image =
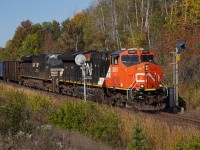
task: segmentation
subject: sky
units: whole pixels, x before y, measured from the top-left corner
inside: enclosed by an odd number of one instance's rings
[[[94,0],[0,0],[0,47],[5,47],[6,42],[11,39],[13,38],[16,28],[21,25],[19,24],[23,21],[28,19],[35,24],[37,23],[41,23],[47,21],[51,21],[55,20],[61,23],[63,21],[67,19],[67,18],[71,18],[77,13],[87,8],[91,5]]]

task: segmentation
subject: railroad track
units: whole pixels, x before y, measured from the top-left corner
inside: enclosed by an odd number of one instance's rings
[[[182,126],[187,128],[189,127],[193,127],[198,129],[199,131],[200,129],[200,119],[198,118],[196,118],[184,115],[185,114],[175,114],[163,112],[158,112],[160,113],[154,114],[153,115],[154,118],[159,120],[160,121],[166,122],[168,124],[172,126]]]

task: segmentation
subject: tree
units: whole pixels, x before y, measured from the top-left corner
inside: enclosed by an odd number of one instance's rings
[[[45,33],[44,41],[43,45],[41,49],[42,49],[43,53],[49,54],[50,53],[60,52],[59,47],[56,39],[56,41],[55,41],[51,33],[47,33],[46,35]]]
[[[84,48],[83,35],[83,19],[84,14],[80,13],[78,13],[70,20],[71,21],[67,20],[62,23],[63,26],[62,31],[61,39],[59,39],[59,42],[61,45],[66,44],[65,49],[66,50],[76,50],[76,51],[80,50]]]
[[[129,144],[129,148],[135,150],[147,150],[149,149],[149,145],[148,141],[147,136],[139,125],[137,125],[136,128],[135,128],[131,138],[131,143]]]
[[[182,5],[184,9],[184,18],[185,22],[199,23],[200,21],[199,22],[200,14],[200,1],[196,0],[198,1],[190,0],[184,0]]]
[[[39,37],[37,33],[33,34],[29,34],[23,42],[22,48],[21,48],[20,52],[20,56],[28,55],[39,54],[40,54],[40,42]]]

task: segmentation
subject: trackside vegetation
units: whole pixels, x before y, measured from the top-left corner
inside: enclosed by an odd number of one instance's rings
[[[53,98],[47,95],[35,92],[36,93],[31,93],[27,89],[19,90],[21,89],[16,90],[10,87],[0,86],[0,89],[3,94],[0,95],[0,143],[4,149],[12,148],[17,149],[34,147],[38,148],[59,149],[71,148],[69,146],[70,141],[67,141],[68,137],[64,136],[64,134],[59,134],[61,129],[62,132],[79,132],[89,138],[103,143],[113,148],[133,150],[165,149],[168,150],[181,150],[200,149],[200,136],[199,131],[192,126],[186,129],[179,126],[171,126],[165,123],[162,123],[152,118],[139,117],[134,113],[117,108],[113,108],[106,106],[90,102],[78,101],[73,101],[66,99],[60,100],[59,102]]]
[[[90,136],[95,139],[103,141],[106,143],[116,145],[120,145],[121,139],[120,133],[122,132],[121,129],[122,125],[120,121],[120,118],[113,112],[115,111],[110,110],[105,107],[99,107],[99,105],[88,102],[80,102],[76,103],[70,102],[69,103],[65,103],[61,106],[54,112],[50,115],[50,118],[51,122],[64,128],[67,129],[75,130],[83,133],[88,136]]]

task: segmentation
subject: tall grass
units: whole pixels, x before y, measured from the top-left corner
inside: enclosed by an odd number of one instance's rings
[[[140,128],[145,135],[146,137],[141,139],[145,140],[145,138],[148,140],[144,143],[150,147],[147,149],[164,150],[173,150],[177,149],[178,145],[178,144],[182,145],[183,149],[180,150],[185,150],[185,147],[190,146],[191,150],[193,145],[195,150],[195,146],[198,145],[198,142],[200,138],[200,133],[197,129],[192,126],[188,127],[188,128],[180,126],[174,125],[173,126],[173,122],[169,124],[166,123],[156,119],[152,117],[146,117],[145,114],[139,113],[133,113],[130,111],[125,111],[121,109],[117,108],[116,107],[115,111],[120,118],[124,127],[123,133],[121,133],[123,138],[124,145],[130,145],[126,148],[131,149],[130,144],[134,144],[136,145],[132,145],[132,149],[136,149],[135,147],[143,141],[140,141],[137,143],[132,142],[137,138],[136,134],[135,129]],[[133,139],[133,137],[136,137],[136,138]],[[194,141],[192,140],[194,137]],[[195,142],[192,144],[190,143]]]
[[[187,104],[187,108],[188,110],[193,112],[200,113],[200,88],[199,84],[197,85],[195,85],[198,83],[193,82],[196,84],[192,84],[187,83],[183,85],[180,85],[180,94],[183,99],[186,103]]]

